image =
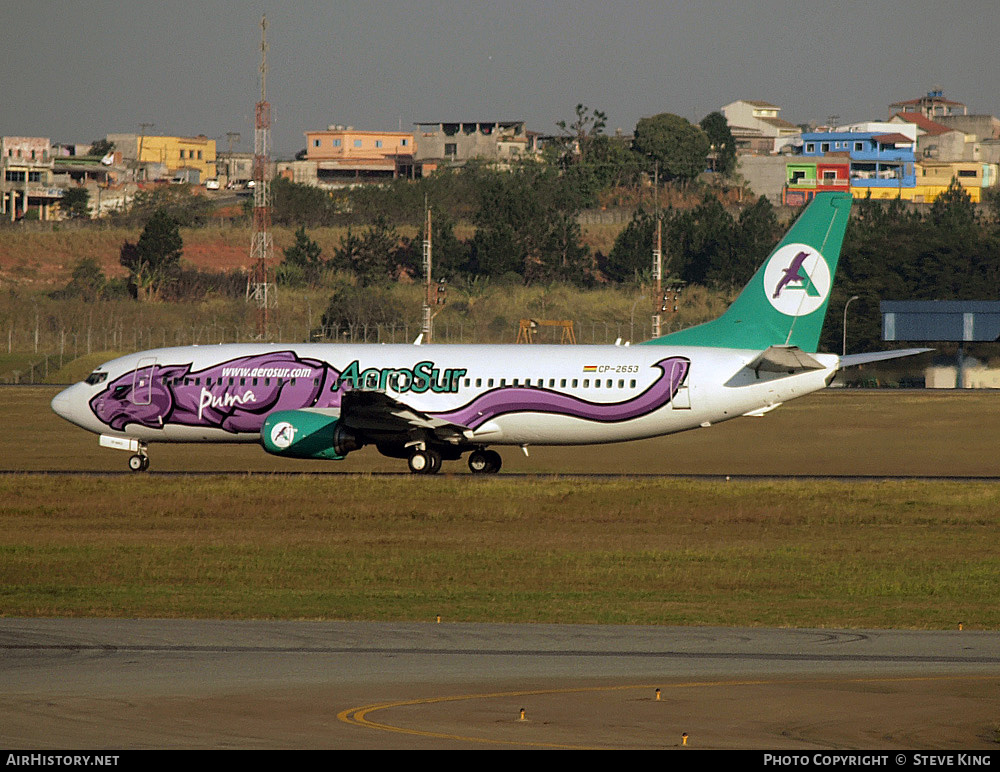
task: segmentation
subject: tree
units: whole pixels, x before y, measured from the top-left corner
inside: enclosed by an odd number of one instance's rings
[[[686,259],[682,274],[685,281],[721,288],[732,285],[732,273],[731,269],[734,237],[734,220],[715,195],[704,196],[701,204],[690,212],[690,230],[688,235]]]
[[[163,209],[155,211],[146,224],[136,244],[125,241],[120,250],[120,262],[129,272],[129,288],[132,296],[140,300],[158,299],[161,293],[176,277],[179,271],[183,245],[177,221]]]
[[[202,225],[207,221],[214,204],[206,197],[194,194],[190,185],[184,184],[151,188],[139,191],[127,211],[114,214],[113,219],[116,223],[132,226],[148,223],[157,211],[168,214],[179,226],[188,227]]]
[[[469,253],[468,244],[458,239],[454,234],[455,221],[445,212],[440,213],[434,212],[432,219],[432,272],[435,279],[445,278],[449,279],[467,271]],[[409,244],[409,254],[408,265],[414,269],[414,274],[423,276],[423,264],[422,247],[425,236],[426,221],[416,236]]]
[[[380,214],[376,216],[371,226],[359,237],[349,228],[335,252],[331,262],[334,268],[353,273],[362,286],[376,285],[385,283],[394,275],[397,264],[397,255],[400,245],[399,235],[389,223],[387,218]]]
[[[62,289],[53,293],[52,297],[79,298],[87,302],[96,302],[104,297],[104,291],[108,283],[99,261],[92,257],[84,257],[77,261],[73,269],[70,282]]]
[[[482,171],[477,190],[479,206],[473,220],[477,229],[470,248],[470,267],[472,272],[497,277],[516,273],[527,283],[560,280],[580,282],[585,280],[589,251],[581,242],[582,234],[576,219],[579,209],[578,193],[557,168],[534,162],[526,162],[506,172],[493,170]]]
[[[745,285],[750,279],[777,243],[782,233],[774,208],[766,196],[761,196],[754,203],[743,210],[735,226],[732,257],[728,271],[723,271],[719,277],[721,282],[735,288]]]
[[[701,128],[674,114],[662,113],[639,121],[636,126],[633,146],[638,152],[659,164],[660,174],[667,180],[677,180],[686,185],[705,169],[710,140]]]
[[[88,155],[93,156],[98,156],[103,157],[113,150],[114,150],[115,146],[114,142],[109,141],[106,139],[99,139],[92,143],[88,151]]]
[[[710,150],[715,156],[715,171],[725,176],[731,175],[736,170],[736,154],[735,141],[726,118],[721,112],[716,111],[705,116],[700,123],[701,128],[709,139]]]
[[[634,214],[632,219],[618,235],[602,269],[609,279],[620,283],[636,281],[651,272],[652,266],[652,257],[656,224],[655,217],[640,208]]]
[[[284,249],[284,261],[278,268],[276,277],[278,284],[295,285],[306,284],[311,287],[315,286],[320,280],[322,274],[326,267],[326,262],[322,256],[322,251],[319,245],[308,237],[304,225],[295,231],[295,243],[290,247]]]
[[[89,218],[89,192],[84,187],[71,187],[64,190],[61,203],[62,209],[66,212],[70,219],[84,219]]]
[[[357,287],[341,283],[335,289],[329,300],[327,308],[322,317],[322,337],[334,340],[342,340],[346,337],[353,340],[365,335],[374,335],[376,326],[391,327],[395,326],[402,327],[409,320],[415,317],[387,286]]]
[[[599,110],[592,110],[579,103],[575,108],[576,118],[572,125],[564,121],[557,121],[556,125],[563,133],[568,145],[575,144],[575,148],[570,148],[571,152],[574,151],[580,162],[586,162],[589,157],[589,147],[595,138],[603,134],[607,118],[606,114]]]
[[[272,200],[272,219],[275,224],[291,225],[295,224],[315,226],[325,223],[329,213],[331,200],[329,194],[319,188],[290,181],[282,177],[277,177],[271,186]]]

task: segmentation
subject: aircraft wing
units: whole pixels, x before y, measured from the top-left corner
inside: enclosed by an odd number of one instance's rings
[[[343,394],[341,402],[340,418],[344,426],[362,435],[387,437],[397,434],[400,439],[407,438],[416,433],[432,433],[437,441],[452,444],[472,439],[472,430],[467,427],[439,419],[410,407],[380,391],[352,390]]]
[[[903,357],[910,356],[935,350],[931,348],[912,348],[878,352],[861,353],[853,355],[841,356],[839,367],[842,368]]]

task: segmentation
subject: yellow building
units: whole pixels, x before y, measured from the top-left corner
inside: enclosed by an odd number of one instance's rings
[[[121,151],[124,158],[130,161],[136,161],[148,170],[146,179],[169,178],[180,176],[189,171],[196,171],[198,175],[197,183],[216,176],[216,141],[202,135],[195,137],[184,137],[126,134],[108,134],[107,139],[115,144],[115,148]]]
[[[900,199],[904,201],[915,203],[931,203],[940,195],[947,191],[949,185],[927,185],[919,184],[914,187],[889,188],[851,187],[851,193],[855,199],[864,199],[870,196],[873,199],[885,200]],[[964,189],[973,203],[980,203],[982,189],[977,187],[965,187]]]

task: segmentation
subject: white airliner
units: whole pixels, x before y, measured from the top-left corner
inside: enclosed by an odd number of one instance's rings
[[[267,452],[286,457],[337,460],[368,444],[385,455],[406,460],[413,473],[436,473],[444,460],[457,460],[467,453],[472,473],[496,473],[502,458],[491,446],[573,445],[618,442],[670,434],[748,415],[761,415],[786,401],[825,388],[841,367],[916,353],[921,349],[840,357],[816,352],[852,200],[847,193],[819,193],[727,311],[716,320],[634,346],[259,344],[235,344],[155,349],[111,360],[51,400],[55,413],[100,436],[102,446],[132,451],[128,466],[136,472],[147,468],[150,442],[259,442]]]

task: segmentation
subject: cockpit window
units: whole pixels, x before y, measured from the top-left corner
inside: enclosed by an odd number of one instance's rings
[[[86,378],[85,382],[90,385],[95,385],[103,382],[108,378],[108,373],[106,372],[95,371]]]

